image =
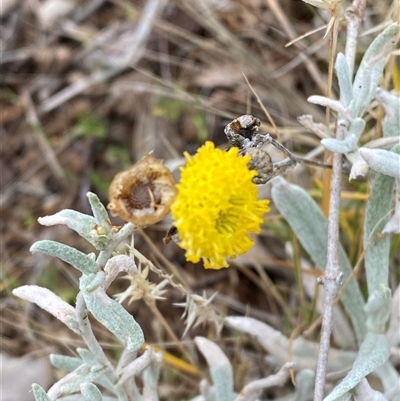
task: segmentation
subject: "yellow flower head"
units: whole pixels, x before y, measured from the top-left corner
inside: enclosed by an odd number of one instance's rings
[[[203,259],[205,268],[219,269],[223,267],[228,267],[227,257],[233,258],[249,250],[254,243],[248,233],[260,233],[260,225],[263,221],[263,214],[269,211],[269,200],[257,200],[258,192],[257,188],[251,179],[258,173],[248,168],[250,156],[238,156],[239,148],[233,147],[227,152],[216,148],[212,142],[206,142],[193,157],[186,153],[187,165],[181,168],[181,179],[178,185],[178,194],[171,207],[172,216],[180,238],[178,245],[186,251],[186,259],[191,262],[196,263]]]

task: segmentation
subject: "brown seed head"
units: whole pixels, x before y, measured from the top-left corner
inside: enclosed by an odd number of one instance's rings
[[[166,166],[159,160],[150,155],[146,155],[144,158],[128,169],[117,174],[111,184],[109,190],[109,197],[110,201],[107,207],[114,216],[118,215],[123,219],[131,222],[137,225],[142,226],[153,224],[161,220],[169,213],[170,207],[174,199],[177,192],[172,174]]]

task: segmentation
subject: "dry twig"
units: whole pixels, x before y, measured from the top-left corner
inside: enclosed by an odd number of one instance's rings
[[[328,236],[327,263],[325,273],[320,279],[320,283],[324,285],[325,289],[324,296],[324,309],[322,319],[320,346],[317,364],[315,383],[314,401],[322,401],[324,397],[324,390],[326,378],[327,359],[330,346],[330,339],[332,328],[332,313],[336,295],[341,282],[342,274],[340,271],[338,251],[339,237],[339,218],[342,166],[342,155],[338,153],[334,154],[331,182],[330,205],[328,221]],[[352,5],[346,10],[345,15],[347,23],[347,35],[345,55],[351,76],[354,68],[358,31],[359,25],[363,18],[366,5],[366,0],[354,0]],[[337,139],[344,139],[345,135],[346,125],[339,123],[343,117],[339,113],[336,134]]]

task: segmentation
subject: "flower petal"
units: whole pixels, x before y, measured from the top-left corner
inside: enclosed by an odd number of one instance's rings
[[[181,180],[178,186],[178,194],[171,208],[175,227],[177,228],[180,240],[177,245],[186,250],[186,260],[197,264],[202,258],[205,268],[217,269],[228,266],[227,258],[233,258],[249,250],[254,243],[249,234],[259,232],[263,214],[269,211],[269,200],[257,200],[258,193],[257,186],[251,181],[257,172],[248,168],[250,156],[239,156],[239,149],[234,147],[227,151],[215,148],[213,142],[207,142],[198,151],[196,155],[192,157],[186,153],[187,165],[181,168]]]

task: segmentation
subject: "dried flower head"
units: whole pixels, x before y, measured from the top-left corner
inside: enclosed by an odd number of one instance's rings
[[[109,197],[110,201],[107,207],[114,216],[118,215],[123,219],[137,225],[142,226],[153,224],[163,219],[169,212],[170,206],[174,199],[177,192],[172,174],[166,166],[161,161],[150,155],[146,155],[144,158],[128,169],[117,174],[111,184],[109,190]]]
[[[204,291],[202,296],[195,294],[186,294],[186,301],[182,303],[175,303],[174,305],[186,308],[185,309],[182,318],[186,318],[185,323],[185,330],[182,336],[183,338],[191,328],[198,326],[208,321],[214,324],[216,331],[218,334],[221,332],[223,325],[223,317],[218,315],[215,311],[211,306],[213,300],[217,293],[214,293],[208,300]]]
[[[219,269],[223,267],[228,267],[227,257],[233,258],[249,250],[254,243],[249,233],[259,233],[264,213],[269,211],[269,200],[257,200],[258,190],[252,179],[258,172],[249,169],[250,155],[240,156],[238,147],[234,147],[227,151],[215,148],[213,142],[206,142],[193,157],[186,153],[187,165],[181,168],[181,179],[178,185],[178,194],[171,208],[174,221],[174,225],[177,229],[180,240],[177,245],[186,250],[186,260],[196,263],[203,259],[205,268]]]
[[[130,280],[130,285],[125,291],[121,293],[116,295],[115,298],[121,303],[127,298],[129,303],[143,298],[148,304],[157,300],[161,300],[166,299],[162,296],[167,292],[163,289],[168,284],[168,280],[163,280],[158,284],[153,283],[148,280],[148,276],[150,268],[147,265],[143,270],[139,264],[138,274],[134,275],[128,275],[123,278]]]

